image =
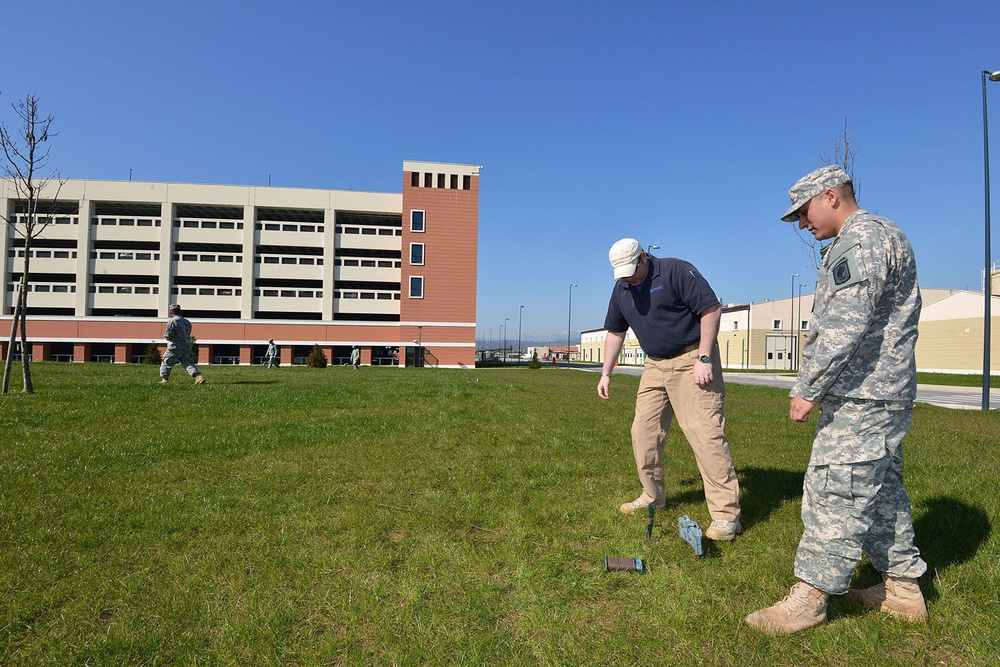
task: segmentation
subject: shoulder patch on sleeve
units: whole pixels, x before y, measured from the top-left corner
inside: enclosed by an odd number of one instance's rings
[[[862,269],[862,266],[858,259],[856,247],[849,249],[849,250],[833,261],[830,271],[830,275],[834,291],[839,290],[845,287],[861,282],[867,278]]]

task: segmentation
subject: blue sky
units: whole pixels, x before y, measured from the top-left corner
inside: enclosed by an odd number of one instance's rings
[[[779,222],[791,183],[829,158],[846,120],[854,139],[862,206],[896,220],[912,239],[923,287],[979,290],[984,256],[982,69],[1000,69],[1000,2],[968,2],[624,2],[259,2],[255,0],[152,3],[54,1],[12,4],[4,11],[6,67],[0,83],[0,119],[12,123],[9,104],[33,91],[56,120],[51,156],[68,178],[175,181],[287,186],[400,192],[403,159],[481,164],[478,332],[495,339],[506,317],[509,342],[515,341],[520,311],[523,340],[566,337],[571,282],[573,331],[601,327],[612,282],[606,251],[616,239],[629,235],[697,265],[726,304],[784,298],[799,281],[811,292],[816,272],[792,226]],[[994,143],[1000,142],[1000,82],[989,87]]]

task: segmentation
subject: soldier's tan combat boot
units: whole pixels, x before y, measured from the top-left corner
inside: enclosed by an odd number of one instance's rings
[[[883,582],[865,589],[850,589],[847,594],[848,598],[868,608],[887,613],[902,620],[917,622],[924,622],[927,618],[927,611],[924,599],[916,579],[893,578],[883,574]]]
[[[827,614],[827,594],[804,582],[799,582],[792,587],[789,594],[780,602],[768,608],[759,610],[747,616],[745,620],[751,626],[768,634],[792,634],[825,623]]]
[[[195,385],[196,384],[203,384],[206,382],[204,376],[200,375],[199,375],[194,378]]]

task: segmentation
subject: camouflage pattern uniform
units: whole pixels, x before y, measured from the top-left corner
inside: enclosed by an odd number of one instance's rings
[[[184,317],[179,315],[171,318],[166,327],[164,336],[168,343],[166,351],[162,359],[160,373],[162,379],[168,379],[174,365],[180,363],[192,377],[198,377],[200,373],[194,362],[192,354],[191,339],[192,324]]]
[[[829,594],[846,594],[855,566],[864,552],[877,570],[898,578],[917,578],[927,570],[914,543],[910,501],[903,482],[902,439],[912,423],[912,407],[916,392],[915,345],[921,303],[914,256],[909,241],[894,222],[858,209],[846,220],[837,238],[825,249],[817,281],[813,313],[813,328],[803,348],[803,361],[791,395],[819,403],[821,411],[803,489],[802,516],[804,531],[796,555],[795,576]]]

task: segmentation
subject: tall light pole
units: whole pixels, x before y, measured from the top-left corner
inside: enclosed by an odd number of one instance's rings
[[[660,245],[649,245],[647,248],[647,254],[650,254],[652,249],[660,249]]]
[[[572,289],[579,286],[576,284],[569,284],[569,291],[568,325],[567,338],[567,368],[571,367],[570,366],[571,331],[572,296]]]
[[[802,288],[808,285],[800,283],[798,287],[798,309],[799,315],[797,324],[798,330],[796,338],[797,345],[796,346],[796,367],[800,364],[801,355],[798,350],[798,345],[801,341],[801,314],[802,310],[801,301]]]
[[[519,310],[518,340],[518,349],[517,364],[519,367],[520,363],[522,354],[521,353],[521,327],[524,305],[520,305]]]
[[[991,335],[991,299],[992,293],[990,222],[990,193],[988,123],[986,83],[987,78],[991,81],[1000,81],[1000,71],[994,71],[982,70],[982,86],[984,133],[984,167],[985,189],[985,252],[984,275],[984,330],[982,400],[982,410],[990,410],[990,389],[991,367],[990,357]]]
[[[419,358],[416,365],[419,369],[423,367],[423,360],[422,335],[422,325],[418,325],[418,350]]]
[[[510,318],[505,316],[504,321],[503,358],[503,363],[506,364],[507,360],[507,337],[509,329],[507,323]]]
[[[795,292],[796,278],[800,277],[800,274],[796,273],[791,275],[791,289],[790,302],[791,310],[790,331],[790,335],[792,339],[792,344],[790,364],[790,369],[795,371],[795,362],[797,342],[795,335]]]

